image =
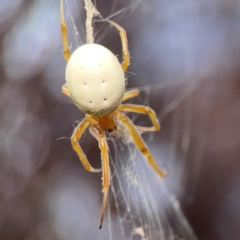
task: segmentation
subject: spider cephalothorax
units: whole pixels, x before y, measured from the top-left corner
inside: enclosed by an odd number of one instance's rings
[[[138,132],[138,130],[145,131],[157,131],[161,129],[155,113],[151,108],[142,105],[126,104],[121,103],[140,94],[138,90],[133,90],[125,92],[125,80],[124,73],[127,69],[130,63],[130,58],[128,48],[126,32],[121,26],[110,20],[105,20],[119,31],[122,44],[123,60],[121,65],[116,56],[108,49],[98,44],[86,44],[78,48],[70,55],[66,31],[66,25],[64,21],[63,4],[63,0],[61,0],[61,25],[64,50],[64,56],[67,62],[66,73],[66,84],[63,85],[62,92],[73,100],[74,104],[81,110],[86,113],[85,117],[74,130],[71,138],[72,146],[86,170],[92,172],[97,173],[102,172],[103,186],[103,199],[100,223],[101,228],[104,216],[108,191],[110,183],[110,174],[108,150],[108,145],[106,140],[105,131],[110,132],[119,127],[119,123],[126,128],[128,133],[132,138],[136,146],[146,158],[155,171],[162,177],[166,175],[165,171],[158,167],[151,153]],[[88,127],[91,134],[97,139],[101,153],[102,165],[102,169],[96,169],[92,167],[78,142],[84,132]],[[148,127],[136,126],[123,112],[133,112],[148,115],[153,123],[153,127]]]

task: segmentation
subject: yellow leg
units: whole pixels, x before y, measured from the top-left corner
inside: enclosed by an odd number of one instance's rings
[[[72,133],[71,140],[73,149],[77,154],[85,169],[90,172],[97,173],[101,172],[102,171],[101,169],[97,169],[93,168],[89,162],[88,161],[86,156],[82,150],[82,149],[80,146],[78,141],[79,141],[82,135],[86,129],[89,125],[90,124],[90,120],[89,118],[85,118],[82,122],[80,122],[76,128],[74,130],[73,135]]]
[[[145,131],[159,131],[160,129],[160,125],[155,113],[150,107],[145,106],[141,105],[128,104],[124,104],[119,107],[120,112],[121,111],[127,112],[131,112],[143,114],[147,114],[150,118],[152,123],[153,123],[153,127],[149,127],[135,126],[138,130]]]
[[[137,130],[134,125],[128,117],[119,112],[118,115],[119,119],[123,122],[124,126],[126,127],[133,139],[137,147],[146,158],[147,158],[148,162],[154,170],[158,173],[160,177],[164,177],[166,176],[166,172],[162,169],[158,167],[154,159],[146,145],[141,137],[138,133]]]
[[[139,90],[135,89],[133,90],[132,90],[125,92],[123,98],[122,102],[126,101],[127,100],[138,96],[139,94]]]
[[[103,198],[101,214],[100,221],[100,225],[99,229],[101,229],[104,217],[105,210],[107,201],[107,197],[110,184],[110,171],[109,164],[108,147],[104,131],[98,128],[92,127],[90,129],[90,133],[98,140],[99,146],[101,152],[102,164],[102,170],[103,190]]]
[[[130,64],[130,56],[128,48],[128,44],[127,37],[125,29],[121,27],[121,26],[114,22],[110,20],[105,20],[108,22],[118,30],[120,35],[122,46],[123,61],[121,65],[122,65],[122,68],[124,72],[125,72]]]
[[[64,3],[63,1],[65,0],[60,0],[60,11],[61,27],[62,37],[63,43],[63,47],[64,57],[66,61],[68,61],[70,56],[70,52],[68,43],[67,34],[67,28],[64,18]]]
[[[69,98],[70,96],[70,94],[68,89],[66,83],[62,86],[62,93],[68,96]]]

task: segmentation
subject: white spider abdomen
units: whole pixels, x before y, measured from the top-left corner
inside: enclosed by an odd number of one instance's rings
[[[116,109],[121,103],[125,89],[125,82],[124,73],[120,64],[116,56],[109,50],[103,46],[98,44],[85,44],[75,50],[72,54],[67,64],[66,71],[66,78],[67,86],[73,101],[80,109],[88,114],[100,116],[106,115]]]

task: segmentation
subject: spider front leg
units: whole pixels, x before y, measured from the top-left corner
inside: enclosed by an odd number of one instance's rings
[[[166,172],[162,169],[158,167],[154,159],[146,145],[141,137],[137,131],[137,130],[132,122],[128,117],[124,115],[120,112],[118,112],[118,117],[122,122],[132,137],[137,147],[146,158],[147,158],[148,162],[154,170],[158,173],[160,177],[164,177],[166,176]]]
[[[68,61],[70,57],[70,52],[68,43],[67,34],[67,28],[64,18],[64,3],[63,1],[65,0],[60,0],[60,8],[61,24],[61,30],[62,34],[63,46],[64,57],[66,61]]]
[[[153,132],[154,131],[159,131],[160,129],[160,125],[155,113],[150,107],[141,105],[129,104],[123,104],[125,105],[121,105],[119,108],[120,111],[129,112],[131,112],[143,114],[147,114],[150,118],[153,124],[153,127],[149,127],[137,126],[135,124],[135,126],[138,130],[145,131]]]
[[[90,129],[90,133],[98,140],[99,146],[101,152],[102,164],[102,171],[103,191],[103,198],[101,215],[100,220],[100,225],[99,229],[101,229],[104,217],[105,210],[107,201],[107,197],[110,184],[110,171],[109,164],[108,147],[105,134],[103,130],[98,127],[91,127]]]
[[[118,30],[120,35],[122,46],[123,61],[121,65],[124,72],[125,72],[130,64],[130,54],[128,48],[128,44],[127,37],[125,29],[121,27],[121,26],[114,22],[110,20],[105,20],[108,22]]]
[[[86,156],[82,150],[82,149],[80,146],[78,141],[79,141],[82,135],[86,129],[89,125],[90,124],[90,120],[87,116],[83,121],[79,123],[77,127],[75,128],[73,133],[71,137],[71,140],[73,149],[77,154],[85,169],[90,172],[97,173],[101,172],[102,171],[101,169],[97,169],[93,168],[89,162],[88,161]]]

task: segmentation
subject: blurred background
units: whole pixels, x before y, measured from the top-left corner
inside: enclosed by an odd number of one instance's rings
[[[147,97],[140,98],[139,103],[148,104],[156,111],[163,129],[155,134],[145,134],[144,138],[159,164],[167,169],[169,174],[165,181],[168,188],[179,200],[184,213],[197,237],[202,240],[238,240],[240,233],[240,84],[240,0],[205,0],[199,1],[143,0],[140,4],[114,0],[111,4],[104,1],[97,1],[99,9],[103,16],[109,16],[118,9],[129,8],[113,19],[123,26],[127,31],[131,56],[131,64],[128,75],[128,88],[139,87]],[[98,226],[102,198],[101,189],[101,175],[86,172],[71,147],[70,138],[75,125],[85,116],[61,92],[61,87],[65,81],[65,63],[62,53],[62,43],[60,30],[59,1],[35,0],[2,0],[0,6],[0,240],[12,240],[95,239],[108,239],[107,225],[99,233]],[[109,28],[95,40],[108,47],[117,55],[121,56],[121,47],[117,31]],[[87,133],[81,141],[84,151],[95,167],[100,167],[100,156],[97,144]],[[76,23],[80,36],[84,28],[84,11],[82,1],[68,0],[69,12],[80,16]],[[69,34],[71,49],[75,49],[74,33],[69,16],[65,18],[69,24]],[[143,124],[148,121],[137,118]],[[84,34],[81,38],[84,44]]]

